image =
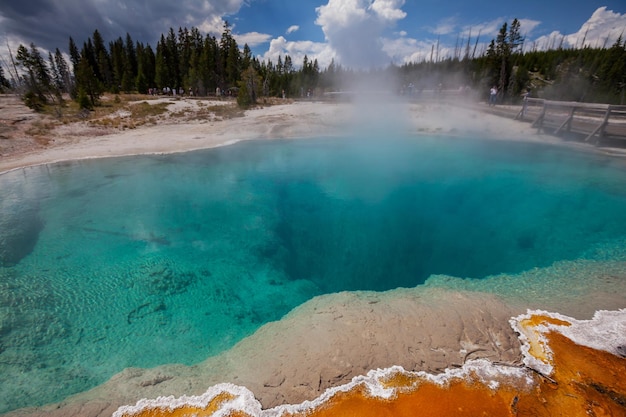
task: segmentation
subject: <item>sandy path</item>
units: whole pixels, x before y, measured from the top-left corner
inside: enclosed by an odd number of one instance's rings
[[[33,144],[16,149],[12,149],[9,143],[14,137],[4,138],[4,151],[0,160],[0,172],[26,166],[78,159],[153,153],[166,153],[193,150],[213,147],[248,139],[297,137],[328,133],[336,129],[336,125],[341,119],[333,105],[321,106],[314,103],[301,103],[303,104],[273,106],[249,111],[245,117],[222,120],[203,118],[182,123],[176,120],[167,121],[154,126],[145,126],[135,129],[104,134],[100,131],[85,128],[84,123],[57,127],[49,136],[53,137],[44,145]],[[16,123],[4,119],[5,131],[10,131],[9,126]],[[168,108],[170,114],[180,110],[179,105]],[[11,131],[13,137],[24,132]]]
[[[0,173],[20,167],[78,159],[153,153],[167,153],[208,148],[251,139],[291,138],[343,134],[352,129],[369,131],[373,128],[385,129],[383,133],[391,127],[423,134],[431,133],[457,135],[476,134],[493,137],[525,140],[556,141],[553,137],[539,136],[527,123],[520,123],[496,116],[439,103],[427,103],[408,105],[395,103],[378,106],[365,105],[356,107],[345,103],[299,102],[248,110],[244,116],[223,120],[205,117],[181,122],[175,118],[168,118],[156,125],[120,131],[107,131],[88,127],[84,122],[55,127],[40,144],[28,137],[33,124],[44,124],[48,122],[17,103],[15,97],[5,96],[0,99],[0,130],[4,135],[0,142]],[[164,99],[172,104],[168,109],[170,115],[193,106],[223,104],[222,102]],[[21,123],[28,126],[20,128]]]

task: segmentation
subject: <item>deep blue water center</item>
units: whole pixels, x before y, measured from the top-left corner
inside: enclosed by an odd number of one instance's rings
[[[167,363],[195,363],[227,349],[268,321],[275,320],[315,295],[346,290],[383,290],[420,285],[432,274],[477,278],[503,273],[513,274],[559,261],[584,257],[596,245],[626,238],[626,174],[621,161],[538,144],[462,139],[407,137],[391,139],[320,139],[248,142],[222,148],[180,154],[83,161],[17,170],[0,176],[0,375],[0,411],[55,401],[101,383],[127,366],[149,367]]]

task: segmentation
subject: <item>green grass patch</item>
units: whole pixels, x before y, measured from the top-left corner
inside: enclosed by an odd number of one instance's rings
[[[167,112],[167,108],[170,103],[161,102],[163,103],[151,104],[146,101],[142,101],[142,102],[130,105],[129,108],[131,112],[131,117],[134,119],[141,119],[149,117],[153,117],[161,115]]]

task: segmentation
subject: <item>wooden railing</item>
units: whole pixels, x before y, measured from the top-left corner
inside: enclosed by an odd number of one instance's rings
[[[526,98],[516,118],[522,120],[532,120],[532,126],[545,131],[555,134],[573,133],[585,136],[585,141],[595,140],[598,144],[603,138],[612,137],[626,140],[626,106],[592,103],[555,101],[533,98]]]

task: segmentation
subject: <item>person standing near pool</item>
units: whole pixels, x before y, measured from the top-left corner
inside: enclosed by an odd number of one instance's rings
[[[489,104],[491,106],[495,106],[497,98],[497,95],[498,91],[496,86],[494,86],[490,89]]]
[[[524,119],[525,116],[527,111],[528,103],[528,98],[530,94],[530,90],[528,89],[527,89],[522,93],[522,97],[523,103],[521,113],[521,119]]]

